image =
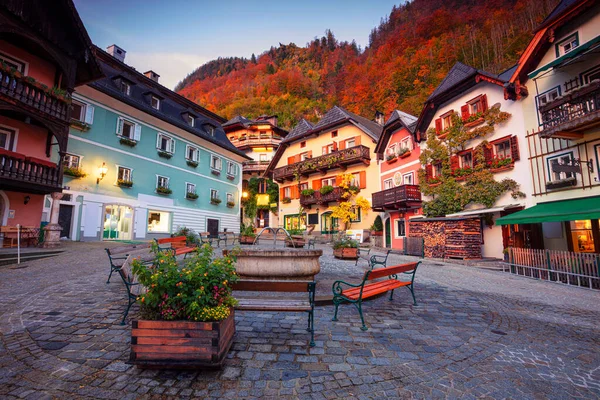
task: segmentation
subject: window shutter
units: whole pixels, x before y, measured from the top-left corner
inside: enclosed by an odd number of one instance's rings
[[[289,157],[288,158],[288,165],[290,165],[294,163],[295,161],[295,156],[291,156]]]
[[[322,149],[322,155],[328,154],[327,153],[327,146],[323,146]]]
[[[199,158],[199,151],[198,149],[194,149],[193,154],[193,161],[198,162]]]
[[[441,118],[439,118],[435,120],[435,125],[436,133],[439,135],[441,133],[442,129],[442,122]]]
[[[338,146],[337,142],[333,141],[335,142],[332,142],[333,146],[333,151],[337,151],[338,150]]]
[[[93,124],[94,112],[94,106],[90,105],[86,105],[85,116],[85,120],[84,122],[88,124]]]
[[[366,171],[360,171],[359,176],[359,188],[361,189],[365,189],[366,187]]]
[[[518,161],[520,160],[520,156],[518,142],[518,138],[515,136],[511,136],[510,138],[511,156],[513,160],[514,161]]]
[[[134,136],[134,140],[139,141],[141,137],[141,125],[137,124],[135,124]]]
[[[485,94],[481,96],[481,100],[482,108],[483,112],[486,112],[488,109],[487,95]]]
[[[284,192],[285,194],[284,189],[285,188],[280,188],[280,200],[281,200],[285,197]]]
[[[170,139],[170,152],[173,153],[175,152],[175,144],[176,144],[174,139]]]
[[[312,186],[313,190],[320,190],[322,186],[322,181],[319,179],[317,179],[312,181]]]
[[[346,141],[340,141],[340,145],[339,149],[342,150],[344,150],[346,147]]]
[[[461,107],[461,117],[463,121],[466,121],[469,117],[469,105],[467,104],[462,106]]]
[[[162,136],[159,132],[159,134],[157,134],[156,147],[157,149],[161,149],[161,140]]]
[[[342,179],[340,175],[339,175],[335,177],[335,186],[338,187],[340,186]]]
[[[308,158],[312,158],[312,150],[311,150],[307,152],[307,156]]]
[[[429,164],[425,166],[425,172],[426,180],[429,181],[433,176],[433,166],[430,164]]]
[[[301,156],[302,155],[298,154],[293,158],[295,158],[295,162],[300,162],[301,160]]]
[[[483,147],[483,152],[485,160],[486,165],[490,165],[491,162],[493,158],[493,150],[492,145],[489,144]]]
[[[123,130],[123,126],[124,122],[123,118],[119,117],[117,123],[117,129],[116,134],[118,135],[122,135]]]
[[[361,145],[361,136],[359,135],[360,136],[355,136],[354,138],[355,142],[355,146],[357,146]]]
[[[451,170],[453,171],[459,168],[459,158],[457,155],[453,155],[452,157],[451,155],[450,162]]]

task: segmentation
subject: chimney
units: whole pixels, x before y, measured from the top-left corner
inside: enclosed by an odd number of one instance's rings
[[[384,114],[382,112],[378,111],[375,112],[374,120],[376,123],[383,126],[385,122]]]
[[[108,47],[107,48],[107,52],[112,56],[122,62],[124,62],[126,51],[114,44]]]
[[[159,80],[160,75],[151,70],[144,72],[144,74],[145,76],[151,79],[156,82],[160,81]]]

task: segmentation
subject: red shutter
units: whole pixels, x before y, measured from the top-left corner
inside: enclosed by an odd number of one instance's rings
[[[518,161],[520,160],[520,156],[518,143],[518,139],[515,135],[510,137],[511,155],[513,161]]]
[[[333,151],[337,151],[338,150],[338,146],[337,142],[333,141],[335,142],[332,142],[333,146]]]
[[[469,117],[469,105],[467,104],[462,106],[461,107],[461,117],[463,121],[466,121]]]
[[[301,156],[302,155],[298,154],[295,156],[295,160],[297,160],[294,162],[300,162],[301,160]]]
[[[307,156],[308,158],[312,158],[312,150],[311,150],[307,152]]]
[[[366,171],[360,171],[359,174],[359,185],[360,189],[365,189],[366,187]]]
[[[284,187],[280,188],[280,200],[282,200],[285,196],[284,188],[282,188]]]
[[[322,181],[319,179],[317,179],[312,181],[312,188],[316,191],[321,189],[322,185]]]
[[[429,181],[433,176],[433,166],[430,164],[429,164],[425,166],[425,172],[426,180]]]
[[[290,165],[294,163],[295,161],[295,156],[290,156],[292,157],[288,157],[288,165]]]
[[[335,177],[335,186],[338,187],[340,186],[342,179],[343,178],[339,175]]]
[[[485,112],[489,109],[488,108],[487,95],[485,94],[481,96],[481,99],[482,111]]]
[[[357,136],[355,137],[354,138],[355,142],[355,146],[357,146],[361,145],[361,136]]]
[[[459,168],[459,158],[457,155],[453,155],[452,157],[451,155],[450,162],[451,170],[454,171]]]
[[[435,125],[436,133],[439,135],[441,133],[442,129],[442,122],[441,118],[439,118],[435,120]]]
[[[340,141],[339,148],[339,150],[344,150],[346,147],[346,141]]]
[[[488,167],[493,159],[493,152],[492,145],[488,144],[483,147],[483,154],[485,159],[485,163]]]

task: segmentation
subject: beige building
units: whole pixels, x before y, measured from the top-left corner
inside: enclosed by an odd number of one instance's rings
[[[329,111],[314,125],[302,119],[282,142],[267,171],[280,186],[279,225],[288,229],[303,229],[308,225],[314,225],[314,234],[333,234],[341,228],[339,222],[331,216],[331,207],[340,203],[343,191],[339,186],[339,174],[348,173],[354,176],[353,185],[361,189],[358,195],[371,201],[373,192],[379,191],[379,169],[374,150],[382,130],[381,120],[379,123],[357,115],[336,106]],[[363,239],[368,236],[368,231],[377,214],[373,212],[366,214],[356,210],[357,218],[351,224],[350,228],[364,234]],[[330,188],[322,190],[325,186]]]

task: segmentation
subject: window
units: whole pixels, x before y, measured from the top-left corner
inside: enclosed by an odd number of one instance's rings
[[[334,144],[331,144],[324,147],[323,148],[322,154],[324,155],[329,154],[334,152]]]
[[[71,107],[71,111],[70,118],[78,121],[87,123],[92,125],[93,121],[94,111],[94,107],[78,101],[72,99]]]
[[[438,177],[442,175],[442,163],[436,163],[434,164],[433,165],[433,175],[434,177]]]
[[[168,188],[169,186],[169,178],[164,176],[161,176],[157,175],[157,180],[156,187],[159,188]]]
[[[157,143],[156,145],[157,149],[166,152],[170,153],[174,153],[175,149],[175,140],[169,136],[163,133],[158,133],[157,138]]]
[[[210,195],[210,199],[213,200],[218,200],[218,190],[212,189],[211,188]]]
[[[388,179],[384,180],[384,190],[393,188],[393,179],[389,178],[391,179]]]
[[[361,222],[361,210],[359,207],[355,206],[353,206],[351,210],[355,215],[355,218],[350,220],[350,222],[354,223],[355,222]]]
[[[16,131],[9,129],[5,127],[0,127],[0,149],[3,149],[11,151],[13,149],[16,133]]]
[[[221,159],[218,157],[214,155],[211,155],[211,165],[210,163],[211,169],[219,171],[222,169]]]
[[[405,237],[406,235],[405,224],[405,220],[403,219],[397,219],[396,222],[396,237]]]
[[[188,145],[186,145],[186,158],[187,160],[197,162],[199,157],[199,152],[198,148]]]
[[[346,148],[354,147],[356,144],[354,143],[356,143],[354,138],[346,140]]]
[[[460,163],[460,167],[463,168],[472,168],[473,166],[473,159],[472,152],[466,152],[468,153],[464,153],[459,156]]]
[[[412,142],[410,138],[411,137],[407,137],[403,139],[402,139],[400,143],[400,147],[408,149],[409,151],[412,150]]]
[[[132,170],[129,168],[118,166],[118,170],[117,177],[119,181],[131,181],[132,179]]]
[[[338,132],[337,131],[334,131],[331,133],[331,137],[334,138],[338,136]]]
[[[214,126],[209,124],[205,124],[204,126],[205,130],[210,136],[214,136],[215,132],[215,128]],[[194,124],[190,125],[193,126],[193,125]]]
[[[284,197],[289,198],[291,198],[291,187],[285,187],[284,190]]]
[[[581,74],[581,78],[582,84],[588,84],[596,80],[600,80],[600,66],[597,66]]]
[[[227,174],[231,176],[235,176],[236,174],[236,165],[233,163],[232,162],[228,162],[227,165]]]
[[[330,178],[326,178],[322,179],[322,186],[331,186],[335,187],[336,185],[336,178],[334,177]]]
[[[186,182],[186,194],[196,194],[196,186],[195,184]]]
[[[506,140],[499,143],[494,144],[494,148],[496,157],[501,158],[509,158],[513,157],[511,155],[510,140]]]
[[[403,175],[403,184],[406,185],[413,185],[414,183],[414,175],[411,171],[411,173],[407,173]]]
[[[160,108],[160,99],[157,97],[153,95],[151,95],[150,103],[152,108],[159,110]]]
[[[189,114],[185,114],[185,119],[189,126],[194,127],[195,121],[195,117],[192,115],[188,113]]]
[[[148,233],[170,233],[170,212],[148,210]]]
[[[444,130],[452,126],[453,112],[454,111],[451,111],[441,116],[442,122],[442,129]]]
[[[301,153],[300,157],[301,161],[303,161],[312,157],[309,156],[309,152],[303,152],[305,153]]]
[[[7,65],[9,68],[13,68],[24,75],[27,75],[27,69],[28,65],[26,62],[19,60],[19,59],[4,53],[0,53],[0,61]]]
[[[227,193],[226,195],[227,199],[227,203],[233,203],[234,201],[233,194],[231,193]]]
[[[573,153],[569,151],[569,153],[558,155],[559,156],[548,157],[547,162],[548,160],[550,180],[553,181],[575,177],[575,173],[571,172],[555,172],[553,166],[556,165],[572,165]]]
[[[538,106],[539,107],[551,102],[560,96],[560,89],[559,87],[555,87],[546,92],[541,94],[537,96],[537,100]]]
[[[63,165],[65,168],[78,169],[80,168],[81,157],[76,155],[68,154],[66,154],[63,159]]]
[[[355,186],[360,188],[361,183],[360,180],[360,173],[356,173],[352,174],[353,177],[351,183],[352,186]]]
[[[396,155],[397,153],[397,143],[393,143],[395,144],[390,145],[387,150],[387,154],[390,155]]]
[[[571,236],[573,247],[573,251],[578,252],[585,252],[594,253],[596,249],[595,250],[594,237],[592,227],[592,220],[576,220],[574,221],[569,221],[570,226]]]
[[[306,181],[305,183],[301,183],[299,186],[299,190],[301,191],[303,190],[307,190],[308,188],[308,184]]]
[[[259,154],[259,160],[262,161],[268,161],[268,157],[267,154],[266,154],[262,153],[264,154]]]
[[[567,39],[562,40],[556,44],[556,57],[559,57],[568,53],[578,47],[579,45],[578,33],[574,33],[566,38]]]
[[[121,79],[120,85],[120,89],[122,93],[129,96],[131,92],[131,86],[129,83],[122,80]]]
[[[306,146],[306,141],[304,141],[300,143],[300,147],[303,148],[307,147]]]
[[[133,140],[138,141],[140,138],[141,130],[141,126],[125,119],[119,116],[117,130],[117,135]]]

